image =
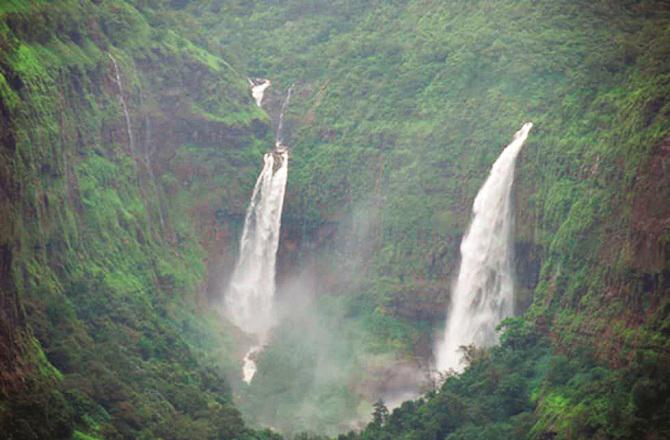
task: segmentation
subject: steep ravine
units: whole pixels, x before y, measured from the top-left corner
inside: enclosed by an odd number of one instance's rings
[[[189,8],[223,35],[243,39],[249,49],[246,65],[287,84],[299,80],[289,118],[293,131],[293,158],[279,258],[280,274],[288,274],[291,267],[312,267],[329,308],[335,302],[344,320],[363,325],[367,349],[430,356],[430,341],[438,330],[458,261],[458,248],[476,191],[506,140],[503,134],[525,120],[534,120],[537,130],[520,157],[515,189],[517,310],[527,312],[513,324],[499,351],[460,381],[452,381],[443,394],[401,414],[385,434],[391,438],[420,435],[443,437],[462,428],[459,439],[500,428],[498,439],[517,429],[533,438],[643,435],[661,429],[668,379],[659,366],[667,363],[667,234],[661,191],[642,176],[649,173],[662,182],[656,151],[668,136],[668,9],[664,2],[648,1],[615,5],[611,2],[500,2],[485,5],[411,1],[391,4],[344,2],[303,9],[261,1],[214,16],[196,4]],[[426,430],[401,429],[419,418]],[[340,245],[348,235],[361,247]],[[459,419],[465,408],[480,416]],[[301,29],[297,39],[287,29]],[[503,388],[497,379],[509,376]],[[377,438],[372,426],[367,438]],[[658,265],[647,264],[651,254]]]
[[[355,428],[347,439],[660,438],[670,435],[668,358],[670,215],[668,210],[670,113],[668,11],[665,2],[513,2],[329,2],[107,1],[7,1],[0,5],[0,280],[0,433],[9,439],[60,438],[276,439],[275,434],[250,430],[242,419],[291,434],[304,430],[332,435]],[[396,403],[415,395],[443,320],[473,199],[512,130],[529,118],[537,124],[519,159],[514,193],[517,318],[507,321],[500,347],[466,352],[471,367],[460,376],[427,384],[428,394],[389,413],[375,399]],[[249,386],[241,384],[236,331],[211,310],[234,267],[247,202],[264,153],[274,145],[273,128],[286,89],[296,83],[284,125],[292,153],[277,265],[281,323],[258,361],[259,372]],[[265,113],[254,104],[246,75],[273,77]]]

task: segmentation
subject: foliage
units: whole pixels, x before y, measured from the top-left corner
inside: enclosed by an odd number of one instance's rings
[[[260,152],[271,143],[268,117],[251,103],[243,73],[272,78],[275,96],[297,83],[286,126],[292,157],[279,260],[316,269],[316,317],[331,316],[320,328],[328,332],[345,326],[342,339],[322,347],[302,330],[301,315],[285,320],[260,360],[256,379],[239,405],[257,406],[261,419],[291,433],[304,429],[335,433],[365,398],[343,384],[357,384],[356,368],[374,356],[426,356],[434,334],[441,326],[470,205],[490,166],[517,127],[530,118],[536,125],[519,160],[515,193],[519,291],[533,298],[521,317],[505,323],[501,346],[482,352],[469,350],[471,366],[461,375],[449,376],[441,388],[386,415],[378,404],[377,417],[361,434],[351,433],[342,438],[643,438],[668,436],[668,238],[663,195],[645,182],[654,166],[663,166],[670,126],[670,17],[664,1],[5,1],[0,5],[0,207],[3,317],[17,330],[7,375],[3,373],[0,427],[10,438],[272,438],[275,434],[248,430],[232,405],[223,372],[237,368],[230,329],[198,311],[196,294],[214,255],[231,260]],[[136,140],[133,152],[109,54],[118,60]],[[319,360],[332,350],[337,373],[319,381]],[[5,397],[5,376],[25,385],[22,392]],[[222,246],[224,257],[209,247]]]
[[[618,378],[632,373],[637,346],[650,344],[649,351],[659,356],[669,347],[652,314],[664,315],[662,304],[668,288],[668,279],[667,234],[651,235],[637,229],[635,216],[659,215],[634,212],[635,200],[654,197],[638,185],[670,134],[668,9],[662,2],[560,1],[482,2],[397,1],[259,2],[188,2],[180,12],[207,24],[207,32],[191,31],[210,48],[222,41],[233,42],[249,72],[272,78],[275,90],[298,83],[287,119],[293,159],[283,225],[290,241],[305,244],[297,263],[311,263],[311,247],[363,206],[371,206],[365,250],[356,270],[362,276],[347,286],[322,286],[320,295],[345,295],[353,307],[344,320],[349,327],[365,323],[371,348],[406,353],[426,352],[436,328],[442,325],[449,285],[458,261],[458,244],[467,224],[471,201],[502,146],[526,119],[536,123],[519,161],[516,189],[518,249],[525,249],[518,262],[519,290],[532,298],[523,301],[528,326],[541,329],[553,351],[576,357],[583,370],[602,368]],[[456,437],[508,438],[514,428],[538,437],[556,434],[580,436],[631,436],[634,431],[627,395],[634,382],[625,382],[626,389],[607,395],[605,382],[594,379],[602,400],[567,399],[563,393],[539,393],[525,412],[514,423],[493,417],[490,426],[470,427]],[[323,280],[336,276],[345,268],[340,257],[326,254],[318,260]],[[646,264],[636,253],[643,242],[660,252],[661,264]],[[662,404],[655,409],[650,432],[662,432]],[[604,427],[619,413],[623,414],[611,432]],[[280,249],[280,259],[297,258],[286,249]],[[535,356],[520,349],[519,356],[535,363]],[[575,411],[558,410],[568,401]],[[498,409],[493,404],[481,413]]]
[[[199,292],[206,275],[205,255],[194,211],[204,202],[229,206],[229,214],[219,218],[222,227],[235,221],[237,200],[247,196],[244,190],[228,189],[207,195],[207,187],[178,172],[186,167],[226,165],[224,174],[209,186],[254,179],[257,153],[267,130],[266,118],[253,104],[244,78],[221,59],[181,37],[161,38],[157,23],[127,2],[33,2],[26,9],[10,1],[0,9],[0,108],[2,112],[2,235],[2,304],[19,312],[11,317],[12,334],[2,335],[3,359],[3,380],[0,392],[0,431],[6,439],[50,438],[77,439],[163,438],[168,439],[213,438],[276,439],[276,433],[249,430],[233,405],[229,381],[223,377],[236,367],[230,333],[215,313],[198,309]],[[183,120],[199,125],[200,136],[187,132],[174,139],[160,130],[183,130],[171,120],[175,104],[196,111],[180,113]],[[176,153],[197,142],[198,148],[187,160]],[[168,87],[178,87],[187,98],[175,102]],[[218,98],[210,92],[215,89],[223,93]]]

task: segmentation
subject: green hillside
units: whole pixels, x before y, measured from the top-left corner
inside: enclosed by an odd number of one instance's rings
[[[662,439],[670,435],[670,6],[665,1],[624,1],[248,0],[0,1],[0,431],[6,438],[215,439],[275,438],[269,427],[289,438],[412,439]],[[425,382],[459,265],[459,245],[470,220],[473,199],[503,147],[526,120],[535,124],[517,164],[514,188],[516,315],[502,325],[500,347],[465,350],[468,369]],[[248,387],[240,381],[242,342],[238,331],[216,314],[223,287],[233,269],[246,208],[263,153],[272,148],[281,104],[290,85],[294,89],[283,128],[291,159],[277,263],[279,322],[258,361],[259,372]],[[388,399],[400,387],[413,386],[417,398],[390,412],[377,398]],[[254,105],[246,77],[272,79],[262,110]]]

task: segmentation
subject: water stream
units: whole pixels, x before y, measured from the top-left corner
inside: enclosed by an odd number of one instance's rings
[[[248,78],[252,91],[252,95],[258,107],[262,107],[262,101],[264,97],[264,93],[267,88],[271,85],[270,81],[266,79],[257,79],[253,80]]]
[[[471,345],[480,347],[494,345],[497,341],[496,326],[505,318],[511,316],[514,311],[513,252],[513,228],[512,189],[516,159],[532,127],[530,121],[516,132],[512,141],[503,151],[492,167],[490,174],[474,200],[472,222],[461,243],[461,262],[456,283],[453,290],[444,338],[438,344],[436,356],[436,369],[441,372],[451,369],[458,371],[462,370],[460,347]]]
[[[108,52],[107,54],[112,62],[114,69],[115,77],[115,81],[117,85],[118,89],[118,98],[121,105],[124,114],[128,139],[130,152],[134,153],[135,149],[130,117],[127,105],[124,97],[123,84],[121,78],[119,69],[116,61],[112,54]]]
[[[275,142],[276,148],[284,148],[284,141],[283,137],[284,131],[284,127],[285,113],[289,105],[293,88],[294,85],[291,85],[288,90],[284,101],[281,108],[276,133]]]
[[[268,332],[274,324],[274,308],[276,257],[279,241],[282,212],[288,172],[288,150],[282,143],[281,121],[276,135],[277,142],[274,151],[265,154],[263,167],[254,187],[246,215],[240,245],[239,257],[224,298],[225,311],[230,320],[243,331],[253,337],[255,341],[243,357],[243,380],[249,384],[256,372],[255,356],[260,352],[268,337]],[[270,85],[270,80],[262,80],[254,82],[250,80],[253,95],[258,105],[262,102],[264,90]],[[280,117],[282,122],[291,89],[283,105]]]
[[[247,333],[263,336],[272,325],[272,310],[275,287],[275,274],[276,252],[278,247],[281,215],[287,178],[288,154],[284,152],[272,152],[264,154],[264,166],[256,182],[246,214],[239,255],[225,298],[226,309],[230,318],[239,328]]]

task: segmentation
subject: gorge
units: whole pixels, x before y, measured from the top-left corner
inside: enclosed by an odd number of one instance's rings
[[[670,10],[665,1],[553,1],[155,0],[2,0],[0,8],[0,437],[10,439],[349,439],[660,439],[670,436],[670,263],[670,173]],[[513,140],[509,134],[530,119]]]

